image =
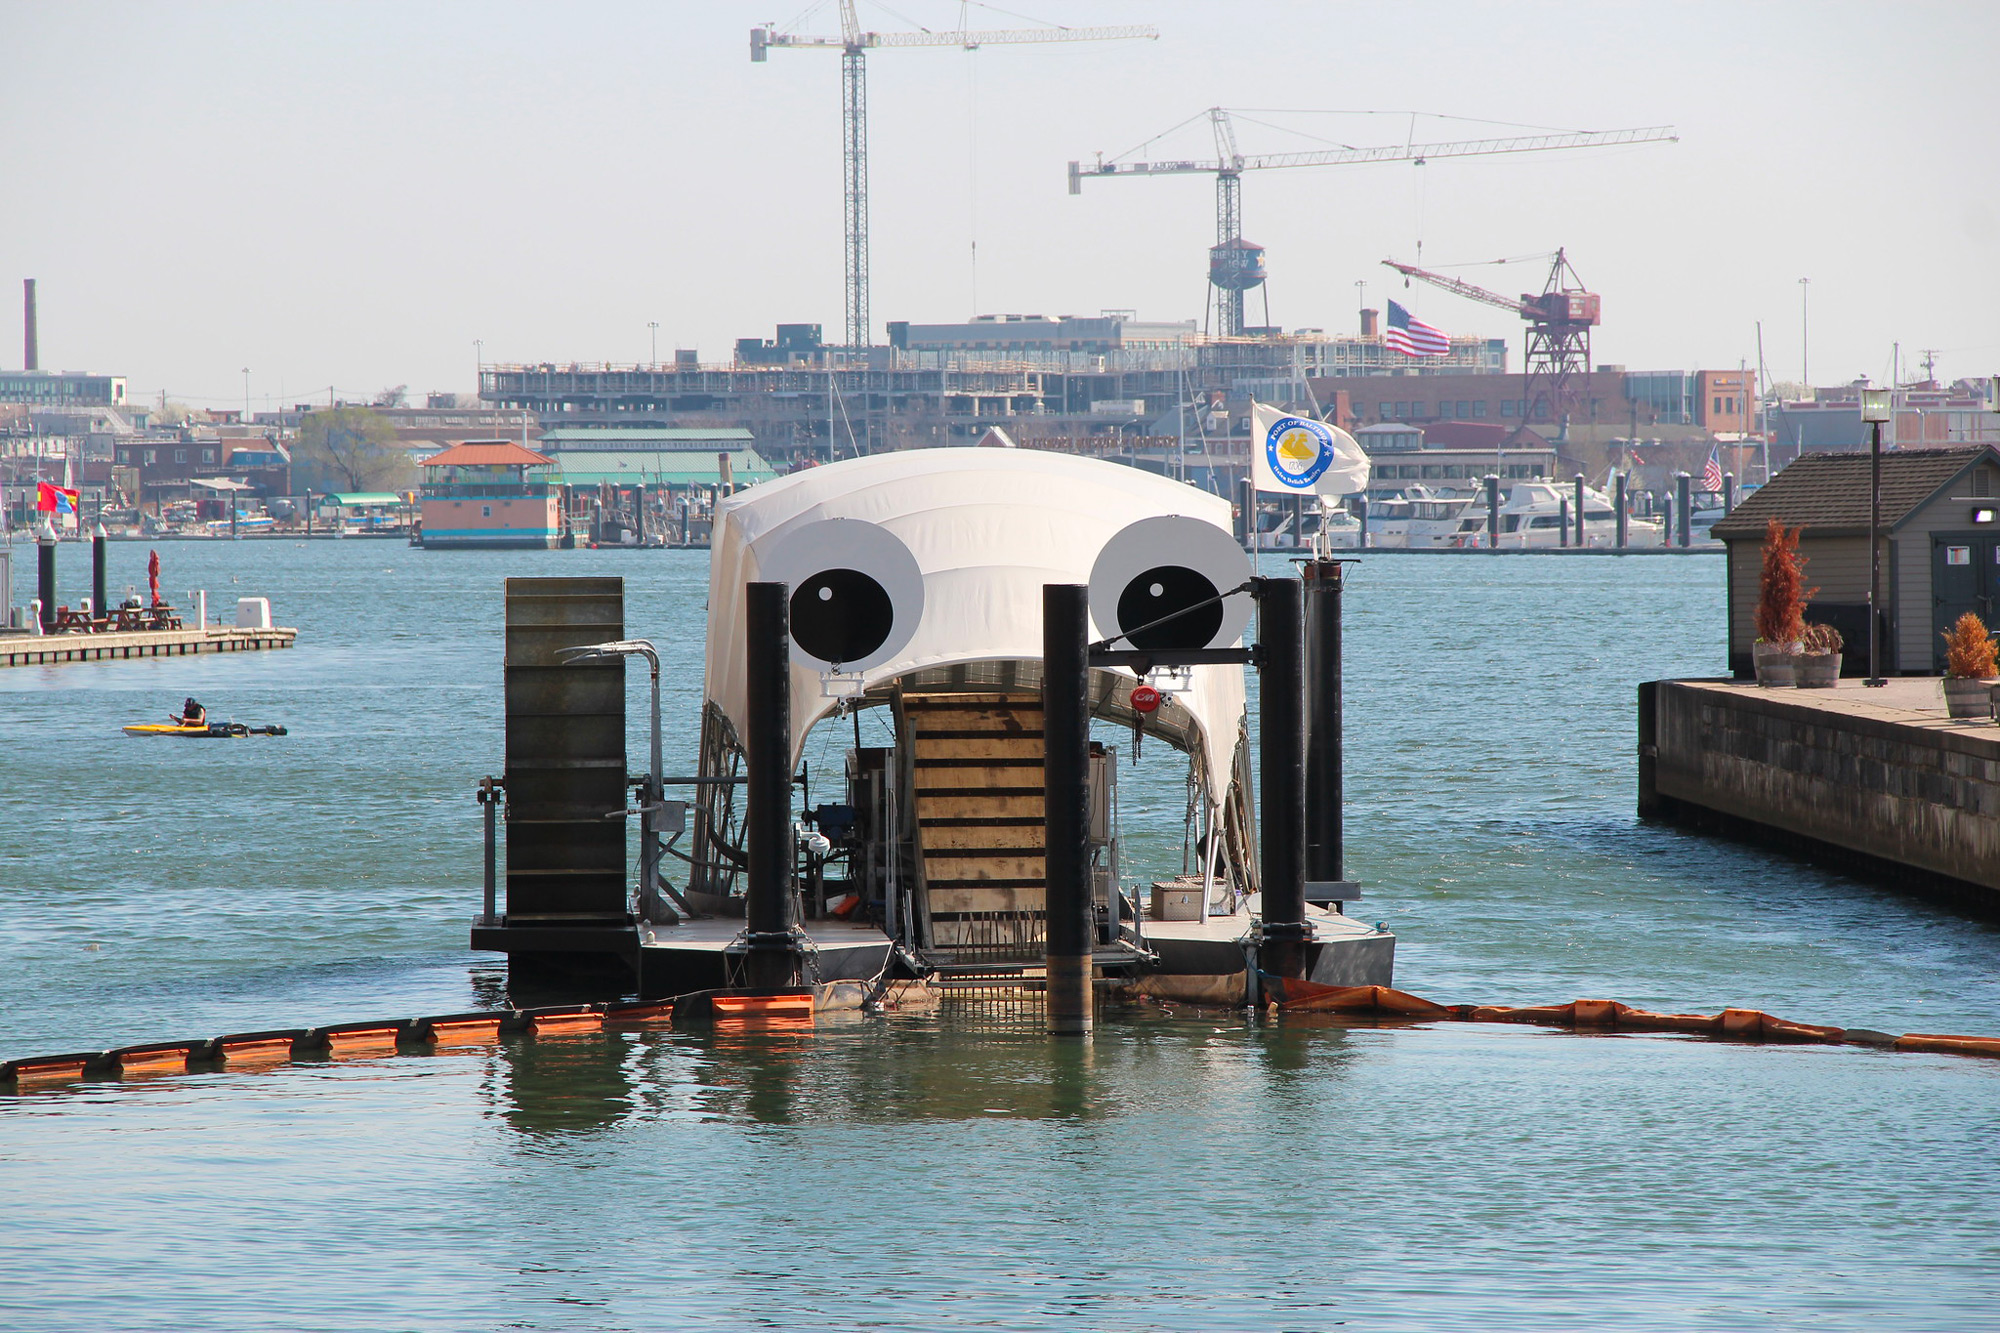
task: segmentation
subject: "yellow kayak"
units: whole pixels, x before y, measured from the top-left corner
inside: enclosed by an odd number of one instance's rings
[[[219,722],[199,725],[157,724],[132,724],[121,728],[126,734],[138,736],[174,736],[192,738],[223,738],[253,735],[286,735],[288,730],[284,726],[249,727],[244,724]]]

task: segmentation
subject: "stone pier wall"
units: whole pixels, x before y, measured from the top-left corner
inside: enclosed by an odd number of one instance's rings
[[[1752,684],[1698,681],[1658,681],[1639,686],[1639,814],[1775,843],[1827,860],[1837,868],[1866,872],[1989,910],[2000,911],[2000,726],[1952,721],[1941,714],[1882,706],[1858,688],[1833,691],[1761,690]]]

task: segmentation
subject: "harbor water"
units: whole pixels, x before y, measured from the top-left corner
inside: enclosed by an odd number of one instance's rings
[[[1993,1326],[2000,1265],[2000,1062],[1876,1051],[1457,1025],[1389,1025],[1141,1007],[1107,1012],[1090,1043],[1051,1041],[1035,1011],[963,1008],[828,1021],[811,1034],[648,1031],[526,1040],[420,1056],[71,1086],[0,1100],[0,1314],[18,1328],[419,1329],[1963,1329]],[[167,590],[206,588],[211,608],[260,594],[301,638],[286,651],[0,671],[0,1058],[269,1027],[449,1012],[506,1002],[505,966],[463,947],[479,898],[481,824],[472,786],[501,767],[501,581],[510,574],[623,574],[628,631],[662,647],[670,766],[693,765],[707,575],[704,552],[423,553],[389,541],[162,543]],[[1776,854],[1635,821],[1634,684],[1722,669],[1721,560],[1375,555],[1353,566],[1347,599],[1348,848],[1365,915],[1398,933],[1397,984],[1440,1002],[1541,1003],[1597,996],[1675,1012],[1741,1006],[1847,1027],[2000,1035],[2000,927]],[[1182,800],[1175,755],[1153,741],[1121,775],[1127,880],[1179,870]],[[218,719],[287,725],[289,736],[200,743],[124,738],[121,723],[163,719],[191,694]],[[832,800],[844,737],[809,743],[815,800]],[[112,585],[143,584],[144,546],[115,544]],[[63,600],[87,594],[87,549],[64,546]],[[631,674],[631,755],[644,754],[644,678]]]

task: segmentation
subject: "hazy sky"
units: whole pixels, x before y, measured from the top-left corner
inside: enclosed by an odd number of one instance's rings
[[[1774,378],[1796,379],[1801,365],[1800,277],[1810,277],[1810,362],[1815,382],[1888,374],[1891,344],[1936,349],[1942,377],[2000,372],[1999,3],[1962,3],[1234,3],[1193,0],[1034,0],[1026,14],[1072,25],[1154,23],[1159,41],[873,52],[870,58],[874,321],[957,321],[979,311],[1199,318],[1213,224],[1212,177],[1096,181],[1067,196],[1066,161],[1122,153],[1210,106],[1394,113],[1254,118],[1358,145],[1405,141],[1415,112],[1568,130],[1674,124],[1679,144],[1542,155],[1261,172],[1244,176],[1244,233],[1269,247],[1272,321],[1351,330],[1359,280],[1457,334],[1520,338],[1513,316],[1436,291],[1402,289],[1385,256],[1453,265],[1567,249],[1606,310],[1596,359],[1637,369],[1755,364],[1757,321]],[[472,388],[477,338],[487,361],[646,360],[653,320],[661,353],[693,346],[709,361],[783,320],[842,327],[838,56],[787,50],[753,66],[746,34],[758,22],[837,32],[836,10],[727,3],[64,3],[0,0],[1,366],[19,366],[18,279],[40,279],[43,366],[127,374],[135,395],[240,404],[247,365],[255,407],[406,383],[412,391]],[[862,4],[869,28],[957,27],[958,3]],[[1540,285],[1533,263],[1456,271],[1510,294]],[[1239,134],[1245,152],[1312,147],[1310,140],[1250,123]],[[1527,132],[1426,118],[1419,140]],[[1161,155],[1194,155],[1208,144],[1199,124],[1160,143]],[[1022,27],[1009,11],[970,6],[972,27]]]

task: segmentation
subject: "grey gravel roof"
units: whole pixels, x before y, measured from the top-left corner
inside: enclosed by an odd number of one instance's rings
[[[1865,534],[1869,523],[1870,455],[1865,452],[1806,453],[1781,470],[1768,484],[1753,492],[1711,530],[1719,540],[1762,540],[1769,519],[1775,517],[1787,527],[1803,527],[1808,533],[1847,530]],[[1889,451],[1882,454],[1881,523],[1889,529],[1931,499],[1978,458],[1991,454],[2000,462],[2000,455],[1986,446]]]

